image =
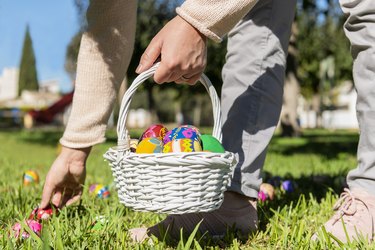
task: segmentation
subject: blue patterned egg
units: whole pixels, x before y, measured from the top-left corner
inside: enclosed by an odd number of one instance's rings
[[[170,131],[167,132],[163,139],[163,143],[165,144],[173,140],[180,139],[191,139],[191,140],[200,142],[200,135],[198,131],[198,133],[192,128],[188,127],[184,127],[180,126],[180,127],[175,128]]]

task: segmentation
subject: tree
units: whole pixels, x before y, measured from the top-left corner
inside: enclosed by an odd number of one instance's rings
[[[296,18],[292,32],[291,45],[289,48],[289,52],[284,90],[284,100],[283,111],[281,115],[281,126],[283,135],[299,135],[299,126],[297,120],[297,109],[298,97],[300,92],[308,101],[317,115],[317,126],[319,126],[319,117],[324,109],[324,105],[322,105],[322,96],[328,96],[331,88],[337,86],[344,80],[351,79],[351,69],[352,61],[349,49],[349,43],[345,36],[342,26],[344,20],[337,1],[328,0],[319,2],[318,5],[316,0],[298,0],[297,5]],[[334,79],[330,78],[329,88],[322,86],[326,81],[322,79],[321,68],[322,62],[325,62],[329,58],[334,65]]]
[[[192,86],[171,84],[156,85],[150,82],[146,82],[137,92],[146,92],[145,98],[133,98],[132,107],[137,108],[145,108],[153,113],[155,120],[163,120],[173,118],[176,110],[181,110],[192,114],[192,109],[198,109],[194,112],[211,114],[207,109],[212,107],[202,104],[201,97],[207,94],[203,86],[199,84],[193,87]],[[139,2],[137,12],[137,23],[134,50],[127,74],[130,83],[137,76],[135,70],[143,53],[154,35],[171,19],[176,15],[175,8],[181,4],[182,0],[145,0]],[[221,69],[225,60],[226,42],[219,44],[208,41],[208,64],[205,72],[209,77],[219,94],[222,85],[221,74]],[[65,67],[68,73],[74,78],[76,69],[75,69],[81,33],[78,33],[72,40],[67,50]],[[83,21],[84,12],[88,2],[87,0],[74,0],[79,18],[84,28],[86,24]],[[169,91],[167,96],[172,97],[172,103],[160,99],[159,96],[163,96],[159,90],[164,92]],[[181,107],[181,103],[183,103],[187,100],[190,100],[192,105],[184,105],[188,108]],[[154,86],[158,89],[154,91]]]
[[[35,56],[33,48],[31,36],[30,35],[29,26],[27,26],[23,45],[21,61],[20,65],[19,84],[19,88],[18,92],[20,96],[23,90],[38,90],[39,87],[37,75],[36,64]]]
[[[87,26],[85,15],[89,2],[88,0],[74,0],[74,4],[76,8],[80,27],[78,32],[73,36],[68,46],[66,51],[65,62],[65,69],[69,75],[71,79],[71,80],[75,80],[77,59],[80,45],[82,35]]]
[[[69,44],[66,51],[65,60],[65,64],[64,66],[66,71],[69,75],[72,81],[73,79],[74,81],[76,74],[76,68],[79,49],[82,35],[82,31],[80,31],[74,35]]]
[[[300,81],[298,78],[297,72],[298,66],[297,62],[298,52],[296,46],[296,38],[298,34],[297,25],[295,21],[294,21],[292,26],[291,35],[288,51],[286,70],[284,86],[284,90],[283,103],[282,111],[280,117],[281,135],[290,137],[295,136],[299,136],[301,131],[298,121],[297,106],[298,108],[298,97],[300,93]]]

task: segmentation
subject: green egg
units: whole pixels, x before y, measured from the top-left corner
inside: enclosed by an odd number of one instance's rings
[[[211,135],[202,134],[200,138],[201,138],[202,146],[203,151],[207,151],[215,153],[224,153],[225,151],[224,147],[222,145],[216,138]]]

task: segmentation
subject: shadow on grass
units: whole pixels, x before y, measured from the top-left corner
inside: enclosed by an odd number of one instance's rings
[[[5,134],[8,136],[12,136],[23,141],[28,143],[32,143],[42,145],[49,145],[54,146],[58,143],[60,138],[62,137],[64,132],[64,128],[58,127],[44,127],[38,128],[28,130],[19,128],[15,128],[1,129],[0,133]],[[117,143],[117,135],[115,130],[113,129],[106,132],[106,141],[110,143]],[[138,138],[142,135],[142,130],[136,130],[131,132],[131,138]]]
[[[23,142],[44,145],[51,145],[55,146],[56,145],[63,134],[63,128],[57,127],[44,127],[42,128],[37,128],[28,130],[20,128],[14,128],[2,129],[0,132],[2,135],[16,138],[18,140],[25,141]]]
[[[339,157],[344,152],[351,155],[355,155],[356,153],[358,141],[358,133],[345,131],[332,132],[328,132],[324,130],[311,130],[304,133],[301,137],[295,138],[286,138],[275,135],[269,146],[269,151],[275,153],[280,154],[285,156],[303,154],[310,154],[321,155],[328,159],[334,159]],[[46,127],[29,130],[16,129],[2,130],[1,133],[6,133],[17,137],[25,142],[46,145],[56,145],[62,136],[64,131],[63,128],[56,128]],[[106,134],[107,142],[112,143],[117,142],[117,135],[115,129],[110,129]],[[139,138],[143,131],[141,130],[131,130],[131,138]]]
[[[304,196],[307,202],[311,198],[310,194],[313,194],[314,199],[318,201],[326,197],[327,193],[332,192],[339,195],[347,186],[346,179],[347,172],[344,173],[340,173],[333,175],[318,175],[302,176],[295,178],[289,176],[281,177],[281,181],[275,185],[275,177],[265,179],[265,182],[270,183],[275,187],[275,199],[271,201],[259,202],[260,209],[258,210],[258,214],[260,223],[259,228],[261,230],[266,230],[266,227],[273,215],[273,211],[282,210],[286,206],[297,203],[302,195]],[[282,187],[282,180],[290,180],[293,184],[293,188],[288,192],[284,191]]]
[[[278,178],[272,177],[268,172],[268,179],[265,177],[265,182],[273,183],[275,190],[275,197],[273,201],[268,200],[265,202],[258,201],[259,231],[266,231],[267,227],[274,215],[274,211],[281,211],[285,207],[291,206],[291,204],[297,204],[303,194],[307,203],[312,197],[318,201],[326,197],[327,193],[333,192],[339,195],[346,186],[347,188],[345,177],[347,173],[340,173],[333,175],[318,175],[302,176],[295,178],[288,176],[281,176]],[[198,232],[194,238],[202,248],[209,247],[215,247],[220,246],[220,248],[226,248],[232,246],[235,239],[239,244],[246,244],[249,238],[239,238],[235,230],[230,229],[223,239],[213,239],[209,237],[203,237]],[[292,181],[293,190],[289,192],[284,191],[281,187],[284,180]],[[168,239],[164,243],[171,247],[176,247],[182,242],[178,242]],[[186,241],[189,237],[189,235],[185,235],[184,240]],[[275,182],[275,179],[279,180],[279,183]],[[251,235],[249,239],[251,240]]]
[[[359,136],[357,132],[328,132],[320,130],[316,131],[313,131],[309,133],[306,133],[300,137],[296,138],[284,138],[279,136],[275,136],[271,141],[269,150],[273,152],[281,154],[286,156],[290,155],[303,154],[311,154],[322,155],[328,159],[332,159],[337,158],[344,152],[348,154],[354,155],[356,154]]]

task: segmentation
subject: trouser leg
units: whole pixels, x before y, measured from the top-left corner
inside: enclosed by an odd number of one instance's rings
[[[260,171],[264,163],[267,147],[277,125],[282,104],[283,88],[287,51],[291,27],[294,17],[296,1],[262,0],[251,10],[243,20],[239,22],[228,35],[228,45],[227,60],[222,73],[223,77],[222,100],[223,126],[223,145],[227,150],[235,153],[238,158],[238,163],[234,171],[234,175],[229,190],[243,194],[249,197],[257,197],[258,190],[261,183]]]
[[[355,86],[358,94],[356,107],[357,111],[357,118],[359,123],[360,133],[357,155],[358,161],[358,166],[349,172],[347,179],[350,188],[355,188],[357,187],[365,189],[366,191],[375,195],[375,62],[375,1],[371,0],[349,0],[341,0],[340,3],[343,10],[347,17],[344,27],[345,32],[351,43],[351,50],[353,58],[353,77]]]

